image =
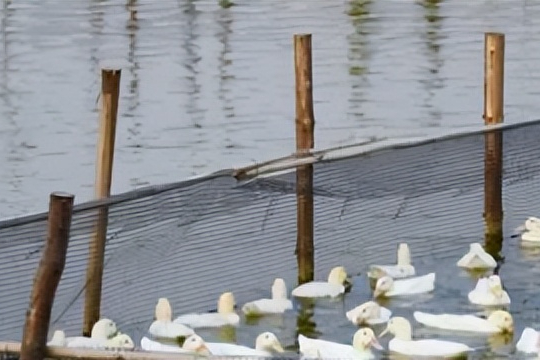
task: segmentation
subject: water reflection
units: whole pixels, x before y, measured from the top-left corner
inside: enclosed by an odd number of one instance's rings
[[[223,342],[233,343],[237,343],[236,327],[234,326],[226,325],[228,326],[223,326],[219,328],[218,335],[218,339]]]
[[[181,29],[181,32],[186,35],[182,48],[187,52],[182,65],[185,67],[189,74],[185,79],[188,86],[187,92],[188,98],[186,105],[186,111],[190,116],[193,127],[197,128],[201,128],[204,117],[204,110],[198,106],[198,101],[200,97],[200,93],[201,85],[198,78],[198,64],[202,58],[198,51],[201,47],[197,42],[199,37],[197,34],[197,21],[200,14],[196,7],[196,1],[186,0],[180,7],[185,15],[186,24],[184,29]]]
[[[424,53],[427,59],[428,72],[422,76],[420,81],[425,91],[425,96],[423,104],[427,111],[425,126],[441,126],[442,114],[440,108],[435,105],[435,97],[437,90],[444,87],[444,79],[440,75],[440,68],[444,65],[444,61],[440,54],[441,47],[440,42],[442,38],[441,31],[443,17],[439,14],[442,0],[424,0],[419,3],[424,8],[425,32],[421,35],[426,46]]]
[[[322,333],[316,330],[317,325],[313,319],[316,300],[312,298],[297,298],[298,303],[299,307],[298,308],[296,328],[294,348],[288,348],[288,350],[298,351],[299,347],[298,340],[298,335],[302,334],[303,335],[309,338],[317,338]]]
[[[131,78],[129,85],[129,96],[126,116],[132,118],[132,122],[128,127],[128,131],[132,137],[141,134],[140,128],[141,124],[138,120],[133,118],[139,104],[139,77],[138,72],[139,68],[138,57],[136,53],[137,44],[136,43],[136,35],[138,28],[139,30],[137,15],[137,0],[128,0],[126,7],[129,14],[129,18],[126,22],[126,27],[129,44],[129,49],[127,58],[130,65],[128,70]]]
[[[16,91],[12,87],[11,75],[13,71],[11,61],[12,55],[10,51],[11,38],[12,30],[10,30],[12,25],[10,20],[15,14],[15,9],[10,7],[11,1],[3,0],[1,29],[2,33],[2,47],[3,51],[2,62],[2,69],[0,89],[0,98],[3,104],[3,109],[2,113],[3,119],[3,124],[0,128],[0,136],[3,132],[6,136],[1,137],[2,141],[5,145],[3,153],[6,154],[6,164],[5,168],[10,172],[7,183],[9,184],[8,191],[18,191],[21,187],[23,179],[18,170],[19,165],[22,159],[22,155],[19,150],[19,144],[16,143],[15,136],[21,132],[21,128],[15,119],[18,112],[17,108],[13,101],[12,97]]]
[[[370,33],[369,18],[371,1],[359,0],[354,0],[350,2],[350,7],[348,13],[351,17],[351,22],[355,31],[347,36],[348,44],[348,58],[351,89],[349,101],[349,115],[351,115],[357,120],[361,120],[364,115],[362,109],[362,104],[365,100],[365,94],[369,86],[367,75],[369,69],[370,49],[368,40]]]
[[[233,13],[227,10],[220,10],[218,14],[217,24],[219,25],[219,30],[216,35],[222,47],[218,59],[219,83],[219,92],[218,96],[222,103],[223,116],[227,118],[231,118],[235,116],[233,102],[232,104],[231,90],[229,86],[230,80],[235,78],[229,71],[230,66],[233,60],[227,59],[231,51],[229,42],[232,31]]]

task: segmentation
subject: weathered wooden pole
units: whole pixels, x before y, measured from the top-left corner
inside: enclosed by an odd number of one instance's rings
[[[503,218],[502,193],[502,175],[503,163],[502,159],[503,145],[503,133],[499,130],[485,132],[485,172],[484,195],[485,241],[485,250],[496,257],[502,248],[503,232],[502,224]],[[492,33],[485,33],[484,92],[484,121],[486,125],[502,123],[504,116],[504,58],[505,38],[504,34]]]
[[[29,309],[27,310],[20,356],[20,360],[40,360],[45,358],[46,350],[47,336],[52,308],[56,291],[64,269],[68,245],[74,198],[71,194],[57,192],[50,195],[47,239],[35,277],[31,296]]]
[[[312,88],[312,69],[311,34],[296,34],[294,38],[296,99],[296,153],[298,157],[309,155],[310,151],[314,146],[314,118]],[[298,166],[296,170],[297,216],[297,240],[296,249],[298,268],[298,284],[313,280],[314,274],[314,215],[313,192],[313,164]]]
[[[99,135],[97,150],[95,189],[95,198],[100,199],[109,197],[112,177],[115,137],[121,73],[121,69],[102,69],[102,90],[101,95],[102,107],[100,116]],[[85,303],[84,312],[83,336],[90,336],[93,325],[99,321],[105,246],[108,218],[108,208],[104,206],[99,209],[94,233],[90,242],[88,263],[86,279]]]

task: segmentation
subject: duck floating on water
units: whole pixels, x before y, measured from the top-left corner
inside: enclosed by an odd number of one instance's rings
[[[327,281],[312,281],[301,285],[292,290],[292,296],[299,297],[315,298],[322,297],[337,297],[345,292],[345,285],[348,281],[348,276],[344,266],[339,266],[333,268],[330,272]]]
[[[282,278],[276,278],[273,283],[271,291],[272,295],[272,299],[264,298],[249,302],[243,305],[242,310],[247,316],[255,316],[267,314],[279,314],[292,309],[293,307],[292,301],[287,297],[287,288],[285,282]]]
[[[182,324],[192,328],[220,327],[222,326],[231,325],[235,326],[239,324],[240,318],[238,314],[236,314],[234,310],[235,302],[234,296],[232,292],[225,292],[218,298],[217,313],[192,313],[179,316],[173,322],[177,324]]]
[[[389,343],[389,351],[409,356],[423,356],[446,357],[452,357],[461,355],[474,350],[465,344],[451,341],[431,339],[412,340],[412,328],[410,322],[406,319],[402,317],[393,317],[388,322],[387,328],[378,336],[381,337],[388,333],[394,334],[394,338]]]
[[[459,267],[468,269],[473,270],[477,269],[481,270],[488,269],[494,269],[497,265],[496,260],[488,253],[484,249],[480,243],[472,243],[470,245],[469,252],[464,255],[463,257],[458,260],[457,265]]]
[[[424,312],[416,311],[413,314],[416,321],[426,326],[431,327],[448,330],[484,333],[513,333],[514,327],[513,318],[509,312],[502,310],[496,310],[490,314],[487,318],[483,318],[468,314],[461,315],[455,314],[433,314]]]
[[[223,356],[255,356],[268,357],[278,353],[284,352],[282,345],[275,334],[271,332],[265,332],[258,335],[255,342],[255,349],[240,345],[225,343],[206,342],[198,335],[188,337],[182,347],[160,343],[149,339],[145,336],[141,341],[141,349],[148,351],[186,353],[209,354]]]
[[[374,325],[378,324],[385,323],[390,319],[392,312],[388,309],[379,305],[379,304],[373,301],[368,301],[348,311],[346,314],[347,319],[356,325]]]
[[[389,276],[395,279],[410,277],[415,275],[415,269],[411,262],[411,257],[409,247],[407,243],[401,243],[398,245],[397,256],[397,265],[371,265],[367,275],[371,278],[378,279],[384,276]]]
[[[518,237],[521,233],[521,240],[526,243],[535,244],[540,244],[540,218],[534,217],[529,217],[524,224],[515,229],[516,234],[512,235],[512,237]]]
[[[90,337],[79,336],[73,337],[66,337],[65,332],[61,330],[56,330],[53,335],[52,339],[47,344],[47,346],[56,346],[74,348],[110,349],[134,349],[134,343],[130,336],[126,334],[119,333],[116,325],[112,320],[104,318],[94,324]]]
[[[167,298],[159,298],[155,308],[155,319],[150,326],[148,332],[154,337],[158,339],[175,339],[184,338],[190,335],[194,334],[194,330],[183,324],[179,323],[173,323],[172,318],[172,308]]]
[[[508,293],[503,289],[500,277],[497,275],[492,275],[486,278],[480,278],[477,283],[474,289],[468,294],[468,298],[471,303],[484,306],[502,306],[509,305],[511,302]]]
[[[436,277],[434,272],[426,275],[408,278],[407,279],[395,280],[388,276],[385,276],[377,280],[373,295],[375,297],[384,296],[388,297],[399,296],[412,295],[430,292],[434,290],[434,285]]]
[[[528,353],[540,353],[540,333],[534,329],[530,327],[526,327],[523,331],[516,345],[516,349],[521,352]]]
[[[303,359],[346,359],[369,360],[375,358],[370,347],[375,347],[376,349],[383,350],[374,333],[370,328],[361,328],[355,332],[353,337],[352,346],[334,342],[318,339],[314,339],[308,338],[300,334],[298,337],[299,349]]]

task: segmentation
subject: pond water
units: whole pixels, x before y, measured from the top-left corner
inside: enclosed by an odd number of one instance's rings
[[[137,0],[79,1],[49,0],[38,2],[4,0],[1,11],[0,84],[0,170],[0,219],[46,210],[49,192],[60,190],[75,193],[77,203],[92,198],[101,64],[113,61],[123,69],[112,192],[117,193],[149,184],[165,183],[227,167],[244,165],[291,153],[294,148],[294,90],[292,34],[308,31],[313,34],[314,91],[316,120],[316,148],[362,141],[374,137],[406,138],[479,125],[483,108],[483,32],[494,31],[506,33],[505,121],[514,122],[539,117],[538,88],[540,47],[536,37],[540,28],[540,3],[529,0],[498,1],[482,0],[472,2],[435,0],[401,1],[281,0],[263,1],[235,0],[236,7],[221,8],[216,0]]]
[[[509,245],[505,246],[503,253],[506,259],[498,271],[513,302],[507,307],[513,316],[515,324],[515,334],[483,335],[469,333],[446,331],[425,327],[416,322],[412,316],[414,310],[438,313],[475,314],[485,314],[485,308],[469,303],[467,293],[474,288],[478,276],[457,268],[455,264],[465,246],[448,246],[446,255],[442,257],[417,259],[417,275],[435,271],[437,275],[435,292],[429,294],[376,300],[382,305],[392,310],[393,315],[407,317],[413,326],[413,335],[415,339],[434,338],[463,342],[477,350],[468,355],[468,359],[523,359],[531,357],[515,351],[515,346],[524,328],[528,326],[538,329],[540,325],[538,313],[539,305],[537,291],[540,281],[537,276],[540,271],[540,249],[521,247],[518,241],[508,239]],[[345,312],[365,301],[371,300],[371,292],[368,279],[364,275],[355,277],[352,291],[339,299],[319,299],[315,301],[294,300],[295,313],[289,312],[282,316],[274,316],[264,317],[257,320],[243,320],[243,324],[238,328],[222,328],[218,330],[200,330],[196,332],[209,341],[235,341],[252,347],[258,333],[265,331],[272,331],[277,334],[285,348],[291,352],[299,350],[295,339],[299,329],[306,336],[344,343],[348,343],[357,328],[346,319]],[[373,350],[377,359],[394,358],[386,351]],[[387,349],[391,334],[379,339],[384,348]],[[384,331],[385,325],[377,325],[372,327],[377,335]]]

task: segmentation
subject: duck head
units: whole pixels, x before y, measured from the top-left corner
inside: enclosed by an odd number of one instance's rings
[[[410,341],[412,338],[412,328],[410,322],[406,318],[402,317],[393,317],[388,321],[386,329],[379,335],[379,339],[386,334],[389,333],[393,334],[397,338],[403,340]]]
[[[353,337],[353,347],[358,350],[363,351],[369,350],[372,347],[377,348],[375,349],[383,350],[383,348],[380,344],[372,329],[368,328],[362,328],[357,330]]]
[[[394,281],[393,280],[390,276],[383,276],[377,280],[373,294],[374,297],[376,298],[384,295],[393,288]]]
[[[117,326],[115,322],[107,318],[103,318],[96,322],[93,327],[91,333],[91,338],[98,339],[102,339],[104,340],[109,339],[116,335],[118,332]]]
[[[259,335],[256,339],[256,350],[266,351],[271,352],[277,352],[281,353],[285,351],[284,350],[281,344],[276,335],[271,332],[264,332]]]
[[[504,333],[513,333],[514,329],[514,324],[513,319],[510,313],[506,311],[502,310],[497,310],[488,315],[487,321],[492,324],[499,328]]]
[[[185,351],[186,350],[193,352],[200,355],[211,355],[211,354],[204,341],[199,335],[193,334],[186,338],[186,339],[182,347]]]

